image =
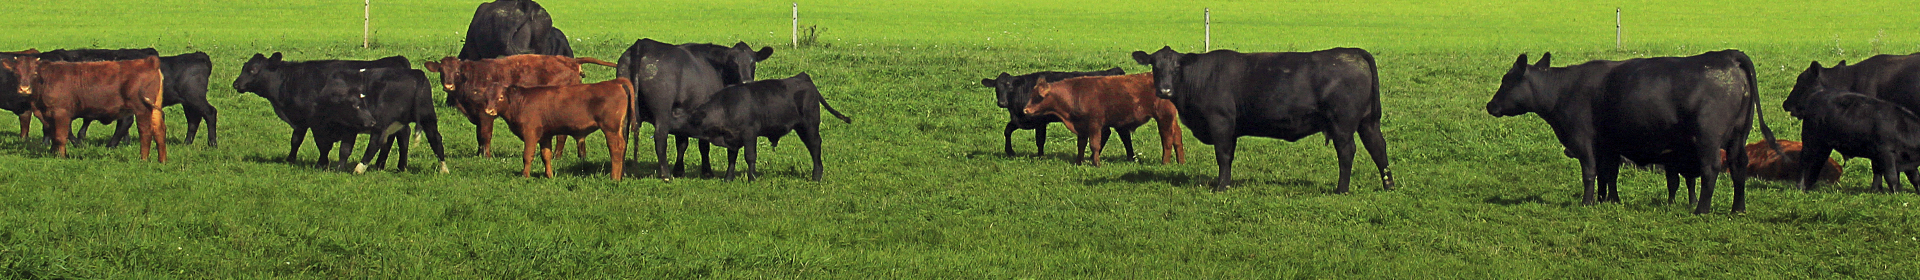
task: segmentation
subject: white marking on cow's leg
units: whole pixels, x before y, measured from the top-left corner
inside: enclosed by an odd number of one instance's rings
[[[356,174],[363,174],[368,166],[363,163],[357,163],[353,173]]]
[[[443,174],[451,173],[450,172],[450,170],[447,165],[445,161],[440,161],[439,164],[439,172]]]

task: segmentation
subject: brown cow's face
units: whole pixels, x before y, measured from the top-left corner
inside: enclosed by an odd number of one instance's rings
[[[463,80],[463,71],[461,71],[462,62],[454,57],[444,57],[439,63],[429,62],[425,64],[428,71],[440,73],[440,80],[444,91],[451,93],[459,90],[458,84]]]
[[[1173,99],[1176,95],[1182,68],[1185,64],[1190,63],[1198,56],[1190,54],[1184,54],[1173,50],[1169,47],[1164,47],[1156,52],[1149,54],[1142,51],[1137,51],[1132,54],[1137,63],[1144,65],[1149,65],[1152,69],[1157,96],[1164,99]]]
[[[1036,83],[1033,89],[1034,95],[1024,106],[1023,113],[1030,115],[1035,115],[1051,113],[1056,110],[1057,104],[1067,97],[1059,95],[1056,91],[1056,87],[1045,79],[1041,78]]]
[[[33,94],[32,90],[30,86],[37,77],[37,69],[40,63],[38,57],[25,56],[9,59],[3,62],[5,68],[14,72],[18,82],[17,92],[22,95],[29,95]]]

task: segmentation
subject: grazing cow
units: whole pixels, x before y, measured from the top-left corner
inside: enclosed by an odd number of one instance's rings
[[[447,101],[450,106],[460,109],[470,122],[477,126],[476,138],[479,145],[478,154],[483,157],[491,157],[490,145],[493,134],[494,118],[497,114],[496,103],[506,97],[502,94],[508,86],[527,87],[570,85],[581,84],[581,63],[590,63],[617,68],[616,64],[589,57],[571,57],[548,55],[524,54],[478,60],[463,60],[448,56],[437,62],[427,62],[423,65],[428,71],[440,73],[441,88],[447,92]],[[576,139],[580,144],[581,157],[585,156],[584,139]],[[564,151],[565,140],[561,139],[561,151]]]
[[[1815,85],[1811,90],[1791,92],[1785,103],[1792,116],[1803,120],[1805,146],[1799,162],[1816,162],[1836,151],[1847,157],[1863,157],[1871,160],[1874,171],[1872,186],[1873,191],[1899,192],[1901,188],[1899,173],[1904,171],[1920,193],[1920,175],[1913,170],[1920,165],[1920,134],[1913,133],[1920,130],[1920,117],[1896,103],[1857,93],[1830,89]],[[1799,186],[1803,191],[1811,189],[1823,170],[1822,165],[1803,165]],[[1882,188],[1882,180],[1889,184],[1886,188]]]
[[[707,102],[690,109],[679,109],[673,114],[684,116],[685,125],[676,125],[689,131],[692,136],[728,149],[728,168],[725,180],[731,180],[735,173],[734,163],[740,149],[746,149],[747,181],[757,178],[757,138],[766,136],[775,148],[779,140],[788,133],[797,132],[811,154],[814,166],[811,180],[820,181],[823,176],[822,150],[819,109],[823,107],[837,118],[847,123],[851,120],[827,104],[808,74],[801,73],[790,78],[755,81],[727,87],[713,94]]]
[[[995,89],[997,106],[1007,109],[1010,118],[1003,132],[1005,152],[1009,157],[1014,155],[1011,136],[1017,129],[1035,129],[1036,155],[1044,155],[1047,124],[1061,121],[1058,117],[1050,115],[1027,115],[1022,111],[1033,95],[1032,89],[1039,78],[1054,81],[1083,76],[1108,76],[1125,74],[1123,69],[1116,67],[1107,70],[1080,72],[1065,72],[1045,71],[1016,76],[1003,72],[995,79],[982,79],[981,85]],[[1131,131],[1118,131],[1130,158],[1134,155],[1131,143]]]
[[[1245,53],[1223,50],[1200,54],[1186,54],[1165,47],[1151,54],[1141,51],[1131,53],[1136,62],[1152,66],[1159,97],[1173,100],[1182,121],[1202,143],[1214,145],[1220,172],[1213,190],[1222,192],[1231,186],[1231,167],[1238,136],[1256,136],[1295,141],[1310,135],[1323,133],[1334,146],[1340,165],[1340,174],[1335,193],[1348,193],[1354,151],[1353,136],[1357,132],[1379,170],[1383,189],[1391,189],[1394,183],[1388,163],[1386,142],[1380,129],[1381,111],[1376,64],[1370,52],[1354,48],[1340,48],[1304,53]]]
[[[416,124],[426,137],[439,161],[438,167],[441,173],[449,172],[445,159],[442,137],[437,127],[437,116],[433,108],[431,87],[423,71],[405,68],[369,68],[338,72],[329,80],[319,93],[315,103],[314,131],[316,140],[322,147],[321,151],[323,159],[331,142],[344,143],[339,153],[341,161],[338,169],[345,170],[350,168],[355,173],[363,173],[378,152],[380,160],[373,166],[384,169],[386,151],[394,145],[401,146],[397,168],[404,170],[408,162],[409,124]],[[370,142],[358,165],[351,165],[350,154],[357,134],[370,134]]]
[[[621,77],[593,84],[538,87],[509,87],[505,96],[507,100],[497,105],[499,114],[508,124],[510,130],[523,140],[523,177],[530,177],[532,164],[536,151],[540,152],[548,178],[554,177],[551,146],[554,136],[566,135],[581,139],[597,130],[604,132],[611,157],[611,175],[614,180],[621,180],[624,174],[625,134],[629,122],[627,110],[634,90],[631,82]]]
[[[255,54],[243,66],[233,85],[236,92],[251,92],[267,100],[278,117],[294,129],[286,161],[293,162],[297,157],[297,152],[310,128],[314,128],[321,119],[316,117],[317,112],[324,111],[317,107],[317,101],[326,95],[320,93],[330,81],[341,73],[376,68],[398,68],[407,69],[411,67],[410,60],[401,56],[394,56],[372,61],[332,60],[300,61],[284,61],[281,54],[276,52],[269,56]],[[330,150],[329,142],[321,140],[321,150]],[[319,164],[327,166],[328,162],[323,151]]]
[[[1178,113],[1171,101],[1155,97],[1152,72],[1128,75],[1079,77],[1053,82],[1041,77],[1033,90],[1035,95],[1022,111],[1029,115],[1052,115],[1060,118],[1069,130],[1077,134],[1079,151],[1073,163],[1079,164],[1092,137],[1093,166],[1099,166],[1107,128],[1113,128],[1120,131],[1131,131],[1151,120],[1157,123],[1162,141],[1162,163],[1167,164],[1177,157],[1184,164],[1184,147],[1177,118]]]
[[[668,135],[679,135],[678,141],[680,163],[673,164],[683,170],[686,145],[688,135],[679,134],[675,124],[685,123],[671,114],[675,108],[686,108],[705,103],[712,94],[724,87],[720,73],[704,59],[685,48],[648,39],[639,39],[620,56],[616,77],[629,79],[637,90],[629,112],[632,116],[628,131],[634,131],[641,122],[652,123],[655,127],[653,138],[656,156],[660,164],[657,176],[666,180],[681,173],[670,170],[666,158]]]
[[[167,159],[162,108],[163,81],[158,58],[152,57],[136,60],[89,62],[67,62],[43,61],[39,58],[22,56],[9,59],[2,64],[13,73],[18,83],[18,93],[27,97],[45,125],[42,133],[53,135],[53,152],[60,157],[65,157],[71,122],[76,117],[103,120],[119,119],[127,115],[134,115],[140,127],[141,159],[147,159],[151,148],[157,147],[158,161],[164,163]]]
[[[1746,162],[1745,142],[1753,121],[1759,120],[1763,136],[1772,144],[1774,137],[1758,110],[1758,93],[1751,60],[1739,50],[1725,50],[1688,57],[1665,57],[1634,59],[1623,61],[1595,61],[1567,67],[1551,67],[1551,54],[1543,55],[1538,64],[1528,65],[1526,55],[1520,56],[1503,78],[1501,86],[1486,106],[1489,114],[1498,117],[1535,113],[1547,122],[1570,154],[1581,161],[1584,187],[1583,204],[1591,205],[1601,201],[1619,202],[1617,180],[1620,165],[1626,161],[1663,165],[1687,177],[1700,177],[1701,190],[1694,214],[1710,213],[1715,176],[1723,168],[1730,169],[1735,190],[1732,209],[1736,212],[1745,211],[1746,164],[1726,165],[1722,162]],[[1721,150],[1727,150],[1733,159],[1721,160]]]
[[[31,124],[32,110],[29,98],[12,91],[0,90],[0,108],[18,114],[20,134],[22,138],[29,138],[28,132]],[[0,89],[11,88],[17,88],[19,84],[17,78],[12,71],[0,67]],[[25,55],[36,55],[40,53],[36,48],[13,52],[0,52],[0,61],[6,60]]]
[[[210,57],[205,52],[195,52],[180,55],[159,57],[165,82],[164,106],[171,106],[181,104],[187,120],[187,132],[185,143],[192,144],[198,132],[201,121],[205,119],[207,126],[207,144],[211,147],[217,147],[217,110],[205,99],[212,68]],[[137,59],[157,55],[157,51],[150,48],[144,49],[121,49],[113,50],[91,49],[61,50],[50,51],[40,55],[42,59],[75,62],[124,60]],[[133,120],[127,119],[121,121],[116,127],[115,133],[107,142],[106,146],[111,147],[117,146],[127,134]],[[80,139],[86,136],[90,123],[84,122],[76,134]]]
[[[538,54],[573,57],[573,51],[564,33],[554,27],[551,17],[543,7],[531,0],[500,0],[481,4],[476,10],[468,29],[464,43],[458,57],[464,60],[479,60],[519,54]]]

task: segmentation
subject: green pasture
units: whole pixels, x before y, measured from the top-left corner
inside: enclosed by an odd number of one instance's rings
[[[495,158],[476,158],[473,126],[449,107],[439,110],[453,173],[432,173],[427,145],[417,144],[408,169],[352,175],[312,167],[317,152],[308,140],[298,164],[283,163],[289,131],[261,98],[230,89],[239,64],[254,53],[285,52],[289,59],[368,59],[397,54],[421,61],[454,55],[477,1],[384,1],[373,3],[373,48],[360,49],[362,2],[296,0],[12,2],[0,15],[0,50],[155,47],[165,54],[206,51],[217,64],[209,97],[220,112],[221,147],[182,144],[185,128],[178,107],[167,109],[170,162],[140,161],[135,147],[75,146],[69,159],[53,158],[42,145],[19,139],[14,121],[0,122],[0,278],[616,278],[949,278],[1244,279],[1286,278],[1663,279],[1920,278],[1919,195],[1866,193],[1868,162],[1851,159],[1841,183],[1804,193],[1784,183],[1752,181],[1748,213],[1728,213],[1732,190],[1723,182],[1708,216],[1665,203],[1663,175],[1646,171],[1623,171],[1623,203],[1580,207],[1579,172],[1538,117],[1492,118],[1482,107],[1517,54],[1553,52],[1557,66],[1589,60],[1688,55],[1728,48],[1743,49],[1757,61],[1768,121],[1782,138],[1799,139],[1799,123],[1778,109],[1794,77],[1810,61],[1833,62],[1920,51],[1920,12],[1900,1],[1134,1],[1095,3],[1048,1],[838,1],[801,4],[801,26],[816,26],[816,46],[788,47],[790,1],[544,1],[580,55],[610,59],[639,37],[674,42],[743,42],[776,47],[776,55],[760,64],[760,79],[811,73],[829,101],[855,121],[825,123],[826,181],[805,181],[810,167],[804,148],[791,139],[776,149],[762,145],[764,180],[748,183],[704,178],[650,179],[656,160],[649,152],[628,161],[629,180],[610,181],[604,139],[596,133],[584,161],[571,151],[557,163],[558,178],[519,178],[521,141],[503,130],[495,135]],[[1236,169],[1237,188],[1216,194],[1202,184],[1217,173],[1212,147],[1187,139],[1187,164],[1162,165],[1153,126],[1139,129],[1139,162],[1126,162],[1116,142],[1102,167],[1071,165],[1074,138],[1059,124],[1051,129],[1047,154],[1034,158],[1031,130],[1014,134],[1016,157],[1003,155],[1000,131],[1007,118],[978,80],[1006,72],[1123,68],[1140,73],[1126,52],[1170,46],[1185,52],[1202,48],[1201,8],[1213,9],[1213,48],[1247,51],[1303,51],[1356,46],[1375,52],[1380,66],[1389,152],[1400,187],[1383,192],[1370,158],[1358,155],[1351,194],[1331,194],[1337,173],[1333,150],[1318,135],[1296,142],[1243,137]],[[1613,10],[1624,10],[1623,48],[1614,47]],[[587,65],[590,82],[608,79],[611,69]],[[91,139],[103,139],[109,130],[96,125]]]

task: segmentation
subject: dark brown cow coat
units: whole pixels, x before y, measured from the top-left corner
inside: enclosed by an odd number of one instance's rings
[[[44,124],[43,133],[53,136],[53,152],[60,157],[65,157],[72,118],[102,119],[119,119],[128,115],[134,115],[139,126],[141,158],[145,161],[154,145],[158,147],[158,162],[166,162],[167,156],[162,109],[163,77],[161,73],[159,59],[155,57],[133,60],[90,62],[58,62],[42,61],[35,57],[17,57],[4,61],[5,68],[13,72],[20,82],[17,89],[20,94],[26,96]]]

